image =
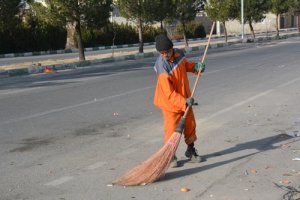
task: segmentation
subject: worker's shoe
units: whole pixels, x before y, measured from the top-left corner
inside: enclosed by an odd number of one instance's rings
[[[200,156],[198,154],[196,149],[195,148],[193,142],[192,144],[188,145],[187,149],[185,153],[185,156],[191,160],[191,162],[197,163],[202,162],[205,160]]]
[[[173,160],[170,165],[171,168],[175,168],[179,166],[178,163],[176,155],[173,157]]]

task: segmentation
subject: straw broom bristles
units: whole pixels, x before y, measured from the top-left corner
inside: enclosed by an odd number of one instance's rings
[[[176,151],[179,144],[182,133],[178,132],[174,132],[171,137],[165,145],[156,153],[150,157],[150,158],[134,168],[118,179],[112,182],[114,185],[133,186],[141,185],[145,185],[153,182],[159,179],[165,175],[165,173],[173,159]]]

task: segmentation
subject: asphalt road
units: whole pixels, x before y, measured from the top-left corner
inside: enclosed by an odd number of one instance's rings
[[[154,58],[118,63],[113,63],[71,71],[60,72],[52,75],[37,75],[0,79],[0,199],[34,199],[38,200],[63,199],[77,200],[86,199],[92,200],[145,199],[214,199],[221,200],[280,199],[288,192],[279,187],[289,186],[299,190],[300,182],[300,172],[299,161],[291,160],[300,156],[300,147],[299,138],[288,137],[285,133],[289,131],[299,131],[300,127],[299,103],[300,73],[300,37],[275,42],[256,44],[242,44],[210,50],[206,61],[207,69],[200,81],[195,97],[199,105],[194,110],[197,121],[198,140],[196,144],[199,152],[208,161],[197,164],[190,163],[184,158],[185,144],[181,141],[177,154],[180,160],[181,167],[169,170],[163,180],[147,186],[131,187],[108,186],[112,181],[125,172],[146,159],[162,147],[163,125],[161,112],[151,104],[156,80],[153,70]],[[184,185],[191,190],[186,193],[179,192]],[[190,60],[198,60],[198,55],[192,54],[188,56]],[[190,80],[191,86],[196,78],[192,74]]]

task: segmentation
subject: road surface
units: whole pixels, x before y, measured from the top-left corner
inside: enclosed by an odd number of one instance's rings
[[[111,181],[146,159],[162,147],[163,135],[163,124],[161,112],[152,105],[153,95],[156,80],[153,68],[154,58],[112,63],[75,70],[65,71],[50,75],[35,75],[0,79],[0,200],[25,199],[46,200],[55,199],[78,200],[87,199],[91,200],[158,199],[170,200],[179,199],[253,200],[280,199],[288,192],[279,187],[291,186],[299,190],[300,171],[299,162],[295,159],[300,157],[300,138],[287,137],[286,133],[297,132],[300,128],[300,107],[299,103],[300,73],[300,38],[292,38],[273,42],[256,44],[240,44],[227,47],[209,50],[206,63],[207,69],[200,81],[195,96],[199,106],[194,107],[197,123],[197,139],[196,146],[200,154],[206,158],[205,162],[197,164],[189,163],[184,156],[185,145],[182,140],[177,152],[181,167],[167,170],[166,176],[160,181],[147,186],[135,187],[110,186]],[[199,59],[197,53],[187,55],[189,59],[195,61]],[[179,191],[184,186],[191,190],[186,193]],[[195,80],[195,76],[191,74],[190,85]]]

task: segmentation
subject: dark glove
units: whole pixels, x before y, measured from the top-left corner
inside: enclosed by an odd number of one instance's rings
[[[186,100],[186,104],[187,106],[192,107],[194,104],[194,98],[192,97],[188,97]]]
[[[194,70],[198,72],[199,71],[201,71],[202,74],[205,70],[205,64],[201,62],[197,62],[199,63],[195,63]]]

